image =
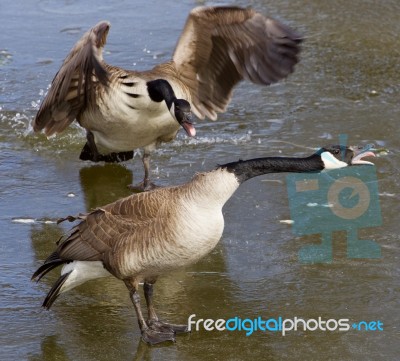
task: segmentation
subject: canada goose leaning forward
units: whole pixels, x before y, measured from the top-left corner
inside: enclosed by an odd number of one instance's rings
[[[103,51],[110,25],[107,21],[102,21],[90,30],[76,43],[53,80],[50,88],[32,124],[35,131],[44,130],[47,137],[61,132],[76,119],[87,132],[87,141],[79,157],[84,160],[114,162],[132,159],[134,149],[144,148],[143,160],[145,175],[140,187],[147,190],[153,187],[149,177],[150,153],[159,143],[173,140],[181,125],[190,137],[195,136],[195,130],[190,120],[191,110],[201,119],[207,117],[213,120],[217,119],[217,113],[224,112],[231,98],[233,88],[242,78],[257,84],[269,85],[282,79],[294,70],[300,48],[301,37],[284,24],[249,9],[234,7],[198,7],[191,11],[178,41],[171,61],[158,65],[151,70],[142,72],[126,70],[106,64],[103,59]]]
[[[174,339],[176,333],[187,331],[187,327],[165,323],[159,320],[154,309],[152,300],[153,286],[159,276],[171,270],[194,263],[211,251],[221,238],[224,227],[222,208],[242,182],[265,173],[284,172],[316,172],[326,169],[340,168],[357,164],[373,164],[360,159],[375,155],[368,149],[354,149],[341,146],[329,146],[306,158],[267,157],[224,164],[209,172],[196,174],[188,183],[173,187],[159,188],[149,192],[132,195],[85,214],[74,217],[66,217],[70,221],[81,220],[58,245],[56,249],[34,273],[32,279],[40,280],[44,275],[59,265],[63,265],[60,278],[52,287],[42,305],[48,310],[59,295],[89,280],[112,275],[124,282],[129,291],[136,313],[143,340],[148,343],[153,344]],[[138,288],[140,282],[144,282],[144,291],[148,313],[146,321],[141,310]]]

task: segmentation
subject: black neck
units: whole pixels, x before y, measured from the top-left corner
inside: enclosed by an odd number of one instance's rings
[[[171,109],[172,104],[176,97],[172,88],[168,81],[161,79],[151,81],[147,82],[147,86],[149,95],[151,99],[156,102],[161,102],[165,99],[168,109]]]
[[[305,172],[317,172],[324,169],[324,165],[319,155],[315,154],[305,158],[274,157],[258,158],[244,161],[240,160],[236,162],[229,163],[219,166],[221,168],[225,168],[230,172],[234,173],[240,183],[257,176],[269,173],[290,172],[302,173]]]

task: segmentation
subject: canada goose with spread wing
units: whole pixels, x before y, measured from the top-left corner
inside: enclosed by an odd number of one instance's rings
[[[172,60],[158,65],[148,71],[132,71],[109,65],[103,59],[103,51],[110,25],[107,21],[100,22],[83,36],[72,49],[53,80],[50,88],[32,124],[34,131],[44,131],[47,136],[60,133],[75,120],[87,131],[87,141],[79,157],[84,160],[114,162],[132,159],[134,149],[144,148],[143,160],[145,175],[140,187],[146,191],[154,186],[150,181],[150,154],[159,143],[172,141],[182,125],[188,136],[193,137],[197,133],[191,121],[191,113],[202,119],[206,117],[215,120],[219,112],[224,112],[231,98],[234,86],[243,79],[259,84],[268,85],[284,78],[293,71],[298,59],[301,37],[281,22],[265,17],[251,9],[235,7],[197,7],[190,12],[173,54]]]

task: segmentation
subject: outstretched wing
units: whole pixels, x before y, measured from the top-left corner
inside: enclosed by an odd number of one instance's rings
[[[102,21],[90,30],[78,41],[64,61],[60,69],[54,78],[48,93],[43,101],[39,110],[32,124],[34,131],[40,131],[44,129],[47,136],[63,131],[69,125],[75,120],[78,115],[87,105],[93,95],[93,86],[97,81],[105,85],[108,83],[108,75],[106,70],[102,64],[103,59],[102,53],[110,26],[108,22]]]
[[[300,36],[287,26],[271,18],[267,18],[251,9],[246,9],[234,7],[199,7],[191,11],[174,53],[173,59],[180,73],[181,78],[188,86],[192,94],[192,103],[193,109],[197,116],[201,118],[207,117],[214,120],[217,118],[217,112],[224,112],[231,98],[233,88],[241,79],[246,79],[258,84],[268,85],[278,81],[294,71],[294,66],[298,61],[299,45],[302,40]]]

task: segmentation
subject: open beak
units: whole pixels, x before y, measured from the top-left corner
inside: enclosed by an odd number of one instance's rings
[[[375,149],[373,145],[369,144],[362,148],[358,147],[353,147],[354,156],[351,161],[352,166],[353,165],[374,165],[373,163],[362,159],[365,157],[375,157],[375,152],[374,154]]]
[[[189,116],[185,114],[185,120],[184,120],[180,123],[181,125],[184,129],[189,137],[194,137],[196,134],[196,130],[191,121],[191,116]]]

